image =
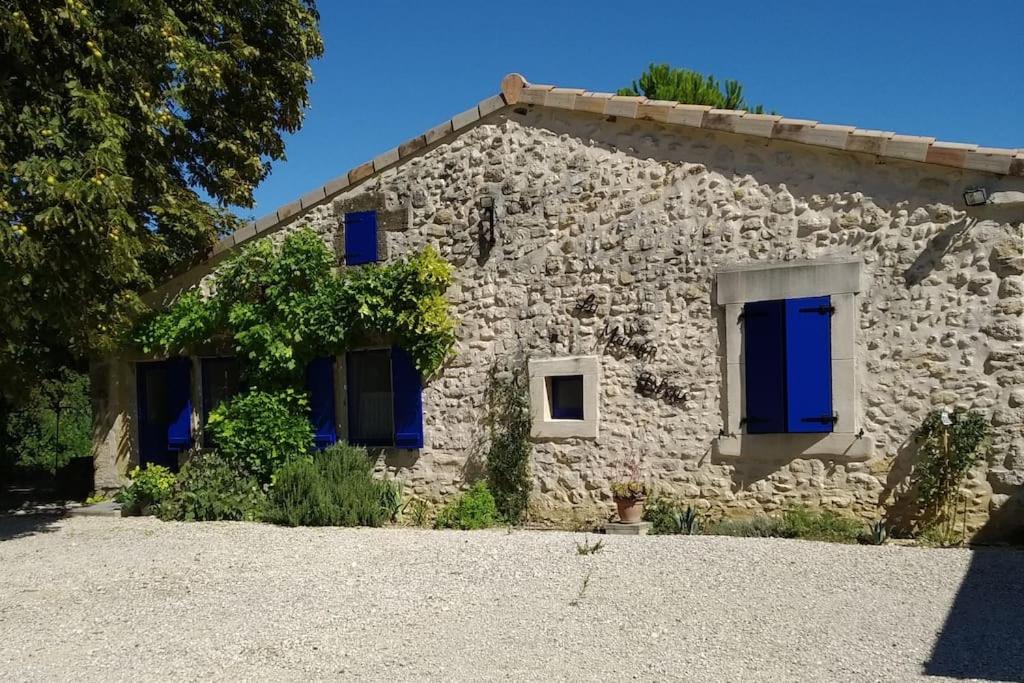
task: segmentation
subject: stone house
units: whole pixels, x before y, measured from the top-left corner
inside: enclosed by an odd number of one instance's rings
[[[533,425],[536,520],[605,519],[612,508],[609,485],[633,461],[654,486],[726,515],[770,512],[794,503],[828,506],[873,520],[896,502],[915,454],[912,435],[930,410],[944,405],[978,409],[991,419],[993,437],[985,462],[971,473],[966,490],[970,529],[978,530],[996,509],[1012,509],[1024,479],[1024,150],[989,149],[894,133],[533,84],[512,73],[502,81],[501,92],[222,239],[205,263],[159,288],[149,298],[158,305],[204,283],[224,257],[251,240],[274,239],[303,226],[313,227],[335,249],[342,267],[401,255],[431,243],[454,266],[456,284],[447,292],[459,325],[457,355],[433,378],[411,378],[389,349],[356,350],[309,369],[320,442],[341,438],[382,448],[378,467],[405,481],[409,492],[437,502],[464,487],[478,463],[489,371],[518,364],[528,372]],[[199,446],[204,415],[238,386],[237,369],[228,358],[146,359],[127,352],[95,364],[97,486],[115,487],[136,462],[177,460]],[[393,405],[411,400],[420,407],[414,427],[395,435]]]

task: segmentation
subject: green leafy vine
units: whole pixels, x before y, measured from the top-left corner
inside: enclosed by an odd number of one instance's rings
[[[147,353],[172,355],[187,354],[203,347],[230,348],[241,363],[248,388],[270,390],[299,385],[305,365],[315,357],[340,353],[359,344],[384,339],[407,350],[424,377],[434,374],[454,349],[454,325],[444,293],[451,281],[451,267],[430,247],[401,260],[335,271],[332,253],[314,230],[304,229],[288,235],[279,245],[265,238],[254,243],[226,262],[214,279],[209,296],[194,290],[181,296],[170,308],[149,315],[134,329],[133,340]]]

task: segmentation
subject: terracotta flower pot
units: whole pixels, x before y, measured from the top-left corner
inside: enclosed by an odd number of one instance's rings
[[[621,522],[629,524],[641,522],[643,516],[645,501],[645,497],[638,497],[620,498],[616,497],[614,500],[616,504],[619,518]]]

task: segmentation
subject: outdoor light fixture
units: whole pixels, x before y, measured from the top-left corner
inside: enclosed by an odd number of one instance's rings
[[[966,206],[978,206],[985,205],[988,201],[988,195],[986,189],[981,187],[974,188],[969,188],[964,192],[963,196]]]
[[[481,242],[493,245],[495,242],[495,204],[493,196],[484,196],[479,199],[479,207],[481,211],[481,218],[479,232],[479,239]]]

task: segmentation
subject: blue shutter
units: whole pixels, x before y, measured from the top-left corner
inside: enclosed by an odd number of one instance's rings
[[[785,369],[786,355],[785,302],[779,300],[746,303],[743,310],[744,335],[746,410],[745,420],[747,433],[780,433],[786,431],[786,374]]]
[[[314,433],[314,445],[317,450],[321,450],[335,444],[337,439],[335,415],[334,380],[333,374],[334,360],[328,356],[312,360],[307,367],[306,378],[306,385],[310,398],[310,418]]]
[[[345,213],[345,259],[347,265],[356,265],[376,262],[378,258],[377,245],[377,216],[375,211]]]
[[[833,428],[831,373],[831,319],[832,309],[829,296],[786,300],[787,381],[788,393],[788,432],[831,432]]]
[[[395,436],[395,446],[399,448],[415,449],[422,448],[424,444],[421,386],[421,377],[410,355],[401,348],[392,347],[391,359]]]
[[[167,450],[182,450],[188,448],[191,444],[191,416],[192,412],[191,389],[191,362],[189,358],[176,358],[166,362],[168,414],[170,420],[167,427]]]

